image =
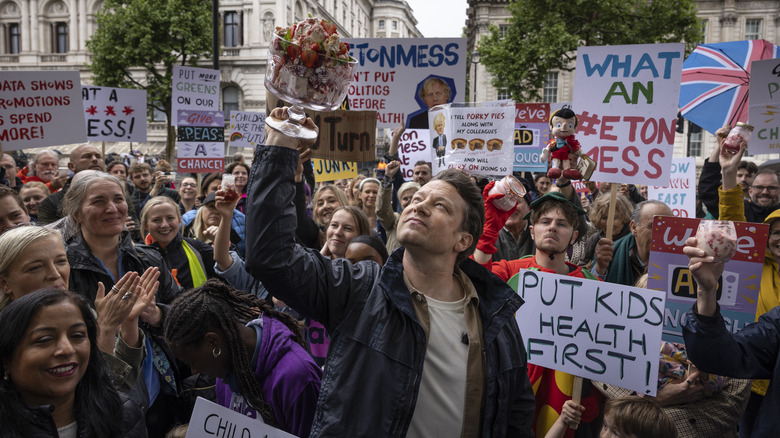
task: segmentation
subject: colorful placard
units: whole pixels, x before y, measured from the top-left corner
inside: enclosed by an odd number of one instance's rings
[[[84,112],[81,101],[81,89],[79,71],[0,71],[0,142],[6,152],[12,150],[69,144],[87,141]]]
[[[682,250],[687,239],[696,235],[700,219],[656,216],[653,221],[652,237],[649,260],[648,275],[648,288],[666,293],[666,308],[664,312],[664,340],[672,342],[684,342],[682,336],[681,319],[696,301],[696,285],[688,267],[689,260]],[[720,310],[730,331],[735,333],[748,324],[754,322],[767,240],[768,226],[764,224],[734,222],[737,235],[737,253],[726,265],[718,287],[718,299]]]
[[[655,186],[648,186],[648,199],[657,200],[663,202],[672,209],[674,217],[685,217],[696,218],[696,165],[694,157],[688,157],[680,158],[674,157],[672,163],[669,185],[663,187]]]
[[[177,146],[178,168],[179,172],[206,173],[224,171],[224,156],[225,152],[224,131],[224,115],[222,111],[202,111],[180,110],[177,115],[178,126],[177,133]]]
[[[111,87],[104,87],[82,84],[82,99],[86,122],[87,136],[90,141],[129,142],[147,142],[146,105],[147,90],[115,88]]]
[[[507,282],[525,302],[516,313],[516,319],[523,337],[529,363],[585,378],[609,383],[647,395],[656,394],[664,303],[665,296],[661,292],[531,270],[521,270]]]
[[[747,149],[752,154],[780,153],[780,59],[770,59],[751,62],[749,93],[749,123],[755,127]]]
[[[212,438],[216,437],[233,438],[295,438],[293,435],[266,424],[260,419],[251,418],[198,396],[195,404],[185,438]]]
[[[358,175],[356,162],[349,162],[333,160],[328,160],[313,158],[312,161],[315,178],[315,182],[321,182],[334,181],[340,179],[354,178]]]
[[[315,143],[311,146],[312,152],[312,157],[328,160],[366,162],[376,160],[376,111],[354,111],[339,110],[331,112],[314,112],[310,115],[319,129],[319,135]]]
[[[180,110],[219,110],[220,72],[216,70],[175,65],[173,69],[172,96],[172,114],[177,115]],[[178,117],[174,117],[172,125],[177,127]]]
[[[597,167],[591,179],[599,181],[664,186],[669,182],[677,115],[684,47],[683,43],[613,46],[584,46],[578,48],[574,88],[573,109],[578,116],[577,138],[582,145],[583,151],[597,162]]]
[[[404,131],[399,140],[398,153],[401,164],[400,170],[404,179],[409,180],[413,179],[414,165],[419,161],[423,161],[430,162],[431,158],[430,139],[429,131],[424,129],[417,130],[413,129],[409,129]]]
[[[230,116],[229,145],[233,147],[253,147],[265,143],[265,113],[251,112],[231,111]]]
[[[516,103],[515,108],[514,155],[514,171],[546,172],[548,163],[540,161],[539,157],[549,138],[550,103]]]

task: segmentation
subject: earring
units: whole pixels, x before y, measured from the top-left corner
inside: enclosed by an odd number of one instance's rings
[[[215,347],[212,351],[212,354],[215,359],[221,355],[221,350],[219,347]]]

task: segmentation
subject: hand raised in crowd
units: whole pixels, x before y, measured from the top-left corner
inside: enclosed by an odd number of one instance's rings
[[[162,321],[162,311],[156,304],[156,294],[160,284],[158,280],[160,273],[158,267],[151,267],[143,274],[149,275],[144,282],[145,285],[141,294],[144,298],[144,306],[139,309],[134,309],[134,313],[140,311],[139,317],[142,321],[154,326],[158,326]]]
[[[595,262],[596,272],[600,275],[605,275],[610,265],[613,258],[614,248],[614,243],[612,240],[605,238],[601,238],[597,243],[595,250]]]
[[[300,147],[299,150],[300,154],[299,155],[298,165],[295,177],[295,182],[301,182],[303,178],[304,163],[309,160],[312,154],[312,150],[307,147]]]
[[[401,136],[405,132],[405,128],[402,126],[395,129],[392,133],[392,138],[390,147],[388,151],[388,155],[393,155],[397,154]]]
[[[572,400],[567,400],[564,404],[561,412],[561,416],[562,420],[566,426],[576,430],[581,422],[581,416],[585,409],[583,405],[578,404]]]
[[[95,306],[98,317],[99,334],[98,339],[99,348],[103,351],[109,353],[113,353],[114,340],[120,325],[129,315],[138,297],[136,290],[141,280],[136,272],[128,272],[112,287],[108,294],[106,294],[104,283],[99,282],[95,302]]]
[[[149,309],[150,303],[155,303],[155,296],[159,286],[159,280],[160,272],[158,267],[148,267],[140,278],[140,283],[137,289],[137,299],[132,309],[125,320],[120,326],[119,330],[122,338],[127,345],[134,347],[140,347],[138,331],[138,320],[145,310]]]
[[[685,243],[683,250],[684,254],[689,257],[689,268],[692,275],[698,286],[697,291],[697,310],[700,315],[712,316],[716,313],[717,304],[716,297],[718,280],[722,275],[724,268],[724,263],[715,262],[713,256],[706,255],[705,251],[697,246],[698,240],[694,237],[690,237]]]
[[[69,174],[67,172],[65,173],[57,176],[51,179],[50,184],[52,189],[57,190],[61,189],[65,184],[69,178]]]
[[[215,207],[223,220],[231,221],[234,213],[234,210],[240,198],[237,198],[231,201],[227,201],[225,196],[227,193],[220,184],[218,189],[215,193]],[[217,232],[218,226],[209,226],[204,232],[209,238],[213,239]]]
[[[315,143],[316,139],[304,140],[290,137],[274,129],[269,129],[267,132],[265,145],[269,145],[285,147],[292,149],[299,149],[299,146],[309,147]],[[287,107],[273,109],[268,116],[278,120],[286,120],[290,117]],[[319,133],[319,129],[310,117],[306,117],[302,125],[306,128],[311,129]]]
[[[396,160],[394,160],[387,164],[385,171],[385,177],[391,180],[393,179],[393,178],[400,168],[400,162]]]
[[[704,397],[704,388],[700,378],[700,372],[696,367],[691,364],[690,366],[691,370],[686,379],[670,382],[658,391],[656,397],[656,401],[662,406],[667,406],[677,404],[689,403],[697,401]]]

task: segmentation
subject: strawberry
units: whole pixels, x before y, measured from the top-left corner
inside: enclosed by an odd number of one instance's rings
[[[340,43],[339,48],[339,54],[341,55],[346,53],[348,49],[345,43]]]
[[[321,24],[324,30],[330,35],[334,34],[337,30],[337,26],[333,23],[322,20]]]
[[[318,56],[316,52],[312,50],[308,49],[304,49],[301,56],[301,60],[306,67],[311,68],[314,66],[317,61]]]
[[[316,52],[320,52],[321,50],[320,44],[315,42],[315,43],[312,44],[311,49],[312,50]]]
[[[292,44],[290,44],[287,48],[286,50],[287,54],[291,60],[293,60],[298,59],[301,55],[301,49],[298,45]]]

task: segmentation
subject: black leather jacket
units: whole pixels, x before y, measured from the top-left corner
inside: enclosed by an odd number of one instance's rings
[[[411,295],[402,278],[403,247],[394,252],[384,268],[373,262],[351,263],[344,259],[332,261],[315,251],[294,244],[296,221],[292,199],[295,193],[293,180],[298,158],[298,152],[283,148],[262,146],[257,148],[249,182],[247,233],[247,269],[266,286],[271,293],[305,315],[323,323],[332,336],[311,437],[375,436],[402,437],[406,435],[415,409],[426,350],[426,335],[414,311]],[[534,413],[534,399],[527,373],[526,352],[513,314],[523,302],[507,284],[471,260],[465,260],[460,266],[472,282],[479,296],[479,309],[483,326],[485,368],[484,407],[481,429],[482,437],[530,437]]]

